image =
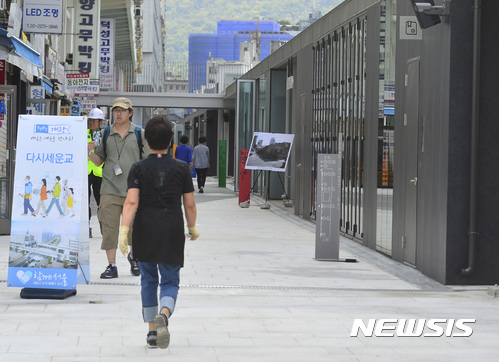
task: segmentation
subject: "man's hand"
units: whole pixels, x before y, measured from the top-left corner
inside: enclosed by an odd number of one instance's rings
[[[128,251],[128,237],[129,227],[127,226],[122,225],[120,229],[119,238],[119,248],[123,255],[127,257]]]
[[[188,227],[188,232],[191,238],[189,239],[192,240],[196,240],[200,235],[200,234],[195,225],[192,227]]]

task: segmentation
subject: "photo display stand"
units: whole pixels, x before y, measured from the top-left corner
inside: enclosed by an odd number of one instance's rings
[[[278,172],[278,177],[283,189],[287,204],[290,204],[288,196],[286,192],[284,183],[279,173],[285,172],[291,151],[294,138],[294,134],[269,133],[259,132],[254,132],[251,144],[245,166],[246,169],[259,171],[250,190],[250,194],[263,171],[271,171]],[[270,209],[270,205],[268,202],[268,189],[265,192],[265,204],[259,205],[263,209]]]
[[[256,185],[259,178],[263,171],[264,170],[259,170],[259,171],[254,181],[246,198],[248,200],[252,191]],[[263,209],[270,209],[271,207],[269,203],[268,202],[268,193],[269,192],[265,191],[265,203],[260,205],[260,208]]]

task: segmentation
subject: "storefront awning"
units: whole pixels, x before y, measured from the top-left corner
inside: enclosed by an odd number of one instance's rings
[[[53,84],[45,75],[40,79],[41,81],[41,85],[45,87],[46,92],[47,92],[52,95],[53,93]]]
[[[17,37],[10,34],[4,29],[0,29],[0,47],[4,48],[5,50],[0,49],[0,59],[4,59],[8,62],[26,71],[41,78],[43,74],[42,70],[43,64],[40,58],[40,53]]]

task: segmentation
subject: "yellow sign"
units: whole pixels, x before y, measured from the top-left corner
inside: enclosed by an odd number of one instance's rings
[[[62,116],[70,116],[70,107],[68,106],[60,106],[60,108],[59,115]]]

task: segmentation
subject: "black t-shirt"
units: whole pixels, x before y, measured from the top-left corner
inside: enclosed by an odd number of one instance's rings
[[[174,159],[169,155],[161,154],[151,154],[146,158],[134,164],[129,172],[128,181],[128,188],[139,188],[139,204],[134,220],[132,242],[134,258],[142,262],[161,263],[183,266],[185,237],[182,209],[182,194],[194,192],[191,174],[188,166],[185,162]]]

